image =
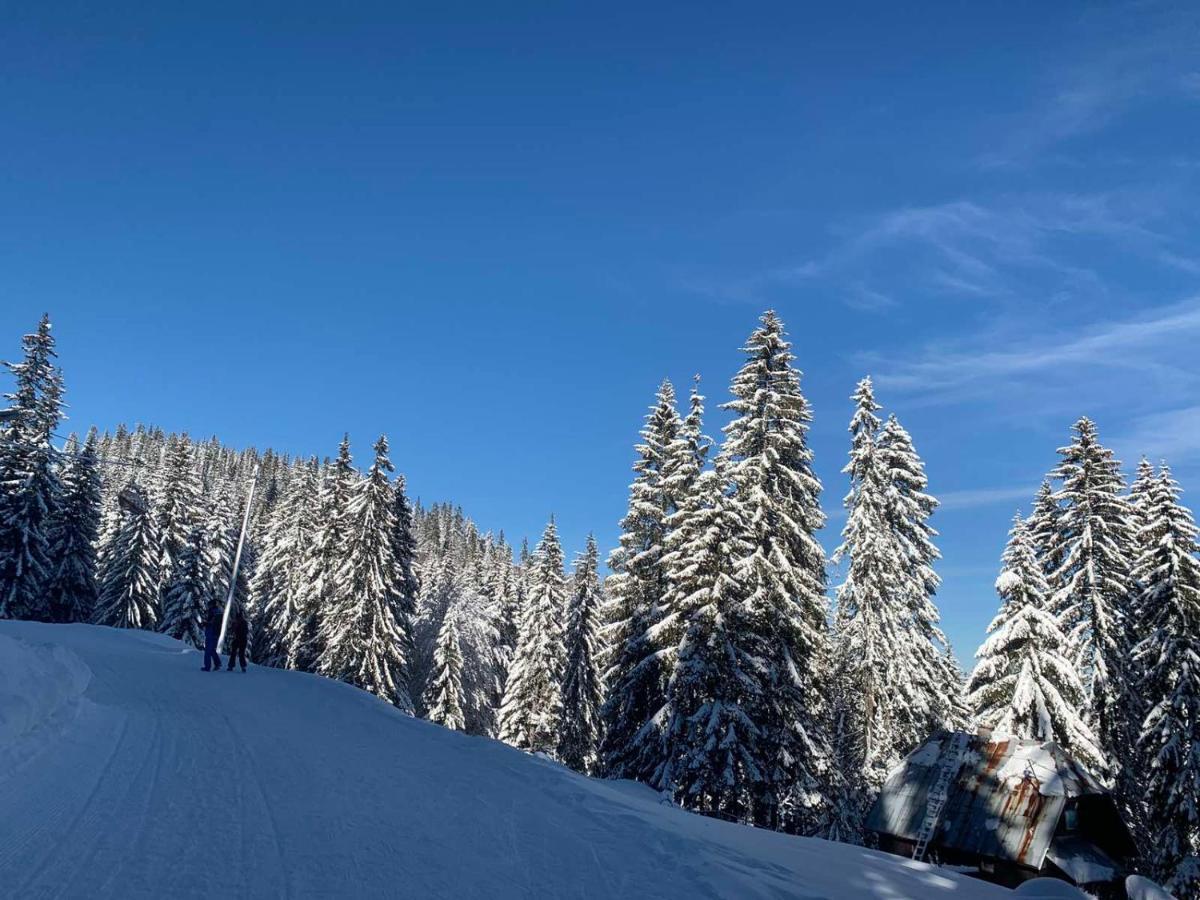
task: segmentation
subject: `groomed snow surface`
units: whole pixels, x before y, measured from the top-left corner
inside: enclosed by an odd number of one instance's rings
[[[776,834],[684,813],[639,784],[588,779],[490,740],[466,736],[408,717],[356,689],[310,675],[253,667],[247,672],[201,673],[201,655],[162,635],[88,626],[0,622],[0,893],[5,897],[196,897],[611,898],[805,898],[970,899],[1012,897],[1013,893],[948,871],[860,848]]]

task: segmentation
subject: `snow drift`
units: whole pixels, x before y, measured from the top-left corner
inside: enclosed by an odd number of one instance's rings
[[[90,670],[75,654],[60,645],[43,645],[31,644],[0,634],[0,756],[27,747],[29,738],[37,732],[46,730],[63,723],[74,714],[91,676]]]
[[[202,673],[199,655],[160,635],[95,627],[0,622],[0,722],[9,755],[0,754],[0,879],[5,897],[312,897],[380,895],[420,898],[863,898],[1003,898],[1012,893],[938,868],[867,850],[752,829],[684,813],[635,783],[592,780],[487,739],[464,736],[407,716],[353,688],[309,675],[252,667],[249,673]]]

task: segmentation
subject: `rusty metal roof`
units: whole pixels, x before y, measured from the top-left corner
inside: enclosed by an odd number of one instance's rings
[[[1068,799],[1091,795],[1108,796],[1104,788],[1057,744],[1001,736],[987,737],[971,734],[969,748],[952,787],[931,844],[1009,861],[1040,870]],[[917,748],[890,774],[867,820],[867,829],[916,842],[925,813],[927,796],[937,777],[942,747],[951,735],[942,731]]]

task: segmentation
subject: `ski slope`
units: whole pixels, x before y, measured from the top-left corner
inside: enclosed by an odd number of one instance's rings
[[[93,627],[0,622],[0,895],[7,897],[210,897],[600,898],[888,898],[985,900],[1013,896],[1010,892],[919,863],[843,845],[791,837],[695,816],[659,802],[657,794],[637,784],[588,779],[490,740],[458,734],[404,715],[356,689],[310,675],[252,667],[248,673],[203,673],[199,654],[160,634]]]

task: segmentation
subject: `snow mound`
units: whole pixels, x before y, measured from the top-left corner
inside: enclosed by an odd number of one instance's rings
[[[1128,900],[1176,900],[1175,897],[1156,883],[1143,876],[1137,875],[1131,875],[1126,878],[1125,884]]]
[[[639,784],[589,779],[491,740],[463,735],[412,718],[353,688],[313,676],[251,666],[249,672],[201,672],[199,656],[164,636],[105,628],[0,621],[0,667],[6,734],[25,733],[78,701],[78,713],[13,776],[0,754],[0,889],[5,897],[326,897],[365,896],[565,900],[735,898],[739,900],[941,900],[1001,900],[1011,892],[936,867],[864,849],[744,827],[686,813]]]
[[[61,645],[32,644],[0,634],[0,753],[13,750],[18,744],[42,729],[69,716],[75,709],[91,679],[91,672],[78,656]]]

